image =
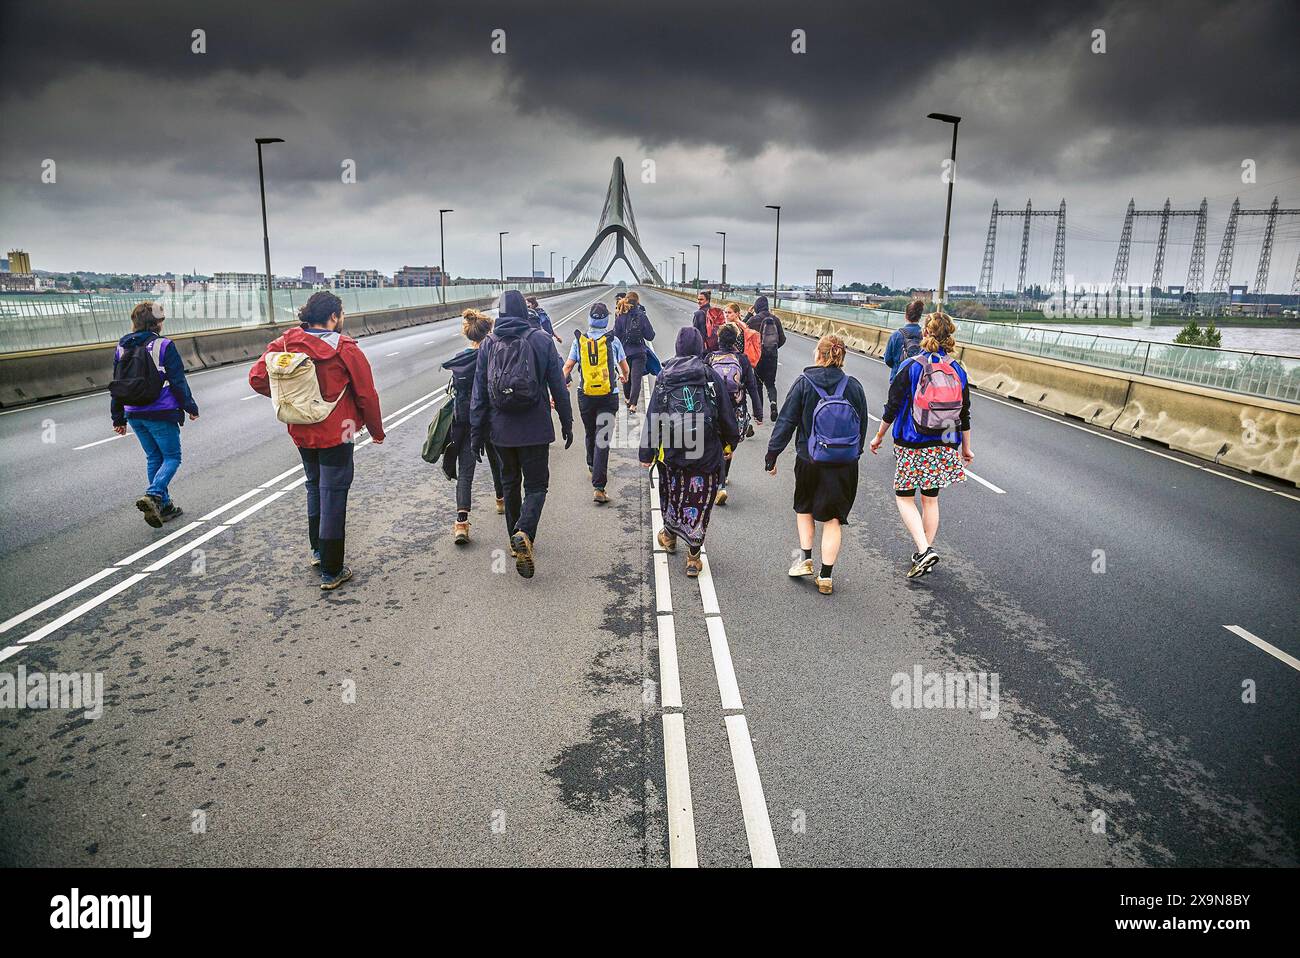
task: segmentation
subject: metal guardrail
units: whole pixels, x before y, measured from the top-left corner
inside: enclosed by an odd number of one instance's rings
[[[958,327],[957,338],[960,343],[1004,350],[1293,403],[1300,403],[1300,358],[1278,354],[1209,347],[1192,346],[1023,325],[986,322],[953,317]],[[830,320],[897,328],[905,322],[903,313],[798,300],[783,300],[781,308]],[[731,301],[751,305],[756,296],[734,293],[714,296],[716,305]]]
[[[130,312],[140,301],[161,301],[167,321],[166,331],[173,335],[221,329],[267,325],[266,291],[249,289],[194,289],[176,293],[78,293],[14,294],[0,293],[0,353],[115,342],[131,330]],[[531,293],[567,288],[567,284],[526,284],[519,286],[496,284],[447,286],[444,291],[434,287],[388,287],[373,289],[332,289],[342,299],[345,313],[359,313],[461,302],[495,295],[508,287]],[[298,289],[276,289],[273,296],[276,323],[295,322],[298,310],[316,290]]]

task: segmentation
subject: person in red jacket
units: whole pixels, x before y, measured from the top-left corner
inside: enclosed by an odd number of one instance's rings
[[[347,497],[353,477],[353,437],[363,425],[377,446],[385,440],[379,400],[368,361],[354,338],[342,334],[344,312],[341,300],[332,292],[320,291],[312,295],[299,312],[300,328],[290,329],[268,346],[267,352],[305,353],[313,362],[322,398],[337,405],[323,421],[307,424],[288,424],[288,433],[299,449],[306,474],[308,528],[313,566],[320,566],[321,590],[334,590],[352,577],[352,570],[343,564]],[[265,353],[251,368],[248,381],[255,392],[271,396]]]

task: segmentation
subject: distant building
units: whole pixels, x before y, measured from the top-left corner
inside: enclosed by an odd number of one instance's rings
[[[8,265],[9,272],[17,274],[21,273],[28,274],[32,273],[30,258],[27,252],[20,250],[10,250],[8,258],[9,267]]]
[[[951,295],[975,296],[976,291],[976,286],[972,285],[953,285],[946,288],[946,292]]]
[[[376,270],[359,270],[341,269],[335,275],[333,282],[334,288],[380,288],[386,285],[384,276]]]
[[[239,289],[251,289],[264,290],[266,286],[266,274],[258,273],[230,272],[214,272],[212,281],[214,285],[224,286]]]
[[[393,274],[393,286],[400,287],[434,287],[447,285],[445,277],[439,266],[405,266]]]
[[[327,277],[314,266],[303,266],[301,273],[301,278],[302,282],[312,285],[324,285],[327,281]]]
[[[0,259],[0,272],[9,272],[9,262],[7,258],[3,259]]]

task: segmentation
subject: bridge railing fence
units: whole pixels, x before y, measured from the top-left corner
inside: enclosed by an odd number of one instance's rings
[[[1209,347],[1192,346],[1007,323],[995,323],[954,317],[959,343],[1011,351],[1127,373],[1137,374],[1288,402],[1300,402],[1300,358],[1278,354]],[[896,329],[906,321],[902,312],[784,298],[780,308],[829,319]],[[752,305],[755,295],[732,292],[715,296],[715,305],[730,301]]]

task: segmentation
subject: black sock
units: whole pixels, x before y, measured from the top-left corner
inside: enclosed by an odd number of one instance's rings
[[[832,577],[833,564],[827,564],[823,562],[821,565],[820,578],[824,579],[828,579]]]
[[[701,553],[701,549],[694,548],[688,547],[688,552],[690,556],[694,558],[698,558]]]
[[[462,523],[468,521],[469,513],[467,510],[461,510],[457,512],[457,517],[456,521]]]
[[[803,557],[806,561],[812,558],[812,548],[802,549]]]

